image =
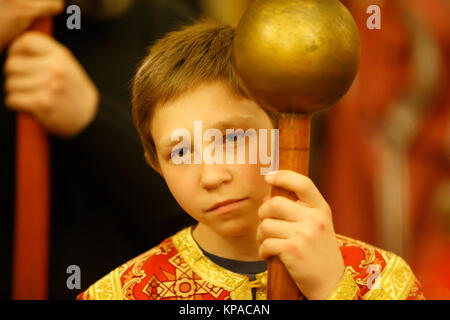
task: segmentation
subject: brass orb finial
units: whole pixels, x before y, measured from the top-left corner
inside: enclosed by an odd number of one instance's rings
[[[236,72],[241,83],[250,96],[263,107],[270,110],[286,113],[303,113],[310,114],[320,109],[333,105],[348,91],[357,73],[360,56],[360,41],[357,27],[349,11],[337,0],[257,0],[243,15],[236,31],[233,49],[233,55]]]

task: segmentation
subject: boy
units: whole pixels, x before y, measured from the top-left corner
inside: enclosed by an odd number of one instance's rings
[[[424,299],[420,285],[405,261],[393,254],[355,240],[334,234],[331,210],[312,182],[306,177],[291,171],[281,170],[269,175],[260,175],[261,164],[210,163],[191,161],[208,148],[181,142],[174,138],[174,133],[183,128],[188,134],[196,136],[195,122],[200,121],[204,129],[217,129],[224,133],[231,129],[273,129],[272,117],[247,96],[240,87],[233,72],[231,53],[234,29],[207,23],[198,23],[179,31],[170,33],[154,45],[138,70],[133,83],[133,116],[144,146],[146,161],[163,177],[176,200],[185,211],[199,222],[196,226],[187,228],[168,238],[156,247],[117,268],[79,295],[81,299],[266,299],[267,258],[278,255],[306,299]],[[280,197],[269,198],[271,184],[295,192],[299,200],[295,201]],[[226,144],[224,151],[227,155],[242,147],[239,136],[224,134],[224,139],[234,144]],[[223,147],[213,149],[215,154]],[[244,144],[246,155],[250,152]]]

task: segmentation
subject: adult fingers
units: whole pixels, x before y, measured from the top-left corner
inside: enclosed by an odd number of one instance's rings
[[[55,41],[49,36],[40,32],[32,31],[28,31],[23,34],[14,40],[10,46],[8,51],[9,55],[40,55],[48,53],[56,45]]]
[[[64,0],[24,0],[21,9],[25,11],[31,17],[36,18],[56,15],[60,13],[64,7]]]
[[[7,95],[5,99],[5,104],[9,109],[20,112],[29,112],[33,114],[38,114],[45,111],[49,104],[49,97],[45,93],[41,91],[37,92],[30,92],[18,92],[12,93]]]
[[[41,74],[37,74],[33,75],[16,75],[7,77],[5,84],[5,91],[9,93],[14,92],[28,91],[42,87],[44,84],[43,78]]]
[[[7,59],[4,66],[4,73],[6,76],[17,75],[27,75],[31,74],[38,73],[41,68],[42,63],[41,59],[22,56],[12,56],[10,55]]]

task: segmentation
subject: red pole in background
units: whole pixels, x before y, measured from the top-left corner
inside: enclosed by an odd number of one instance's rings
[[[49,154],[49,146],[47,134],[37,121],[30,114],[21,113],[17,114],[16,140],[16,191],[13,264],[13,282],[12,299],[42,300],[47,299],[48,289],[49,226],[50,207]],[[38,21],[33,26],[33,30],[51,34],[52,22],[49,17]]]

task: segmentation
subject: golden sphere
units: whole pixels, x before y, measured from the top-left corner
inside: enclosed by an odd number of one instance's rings
[[[242,86],[252,98],[264,108],[285,113],[299,113],[310,114],[320,109],[332,106],[348,91],[357,73],[360,56],[360,41],[357,27],[349,11],[337,0],[257,0],[244,14],[237,27],[233,47],[233,57],[235,69]]]

